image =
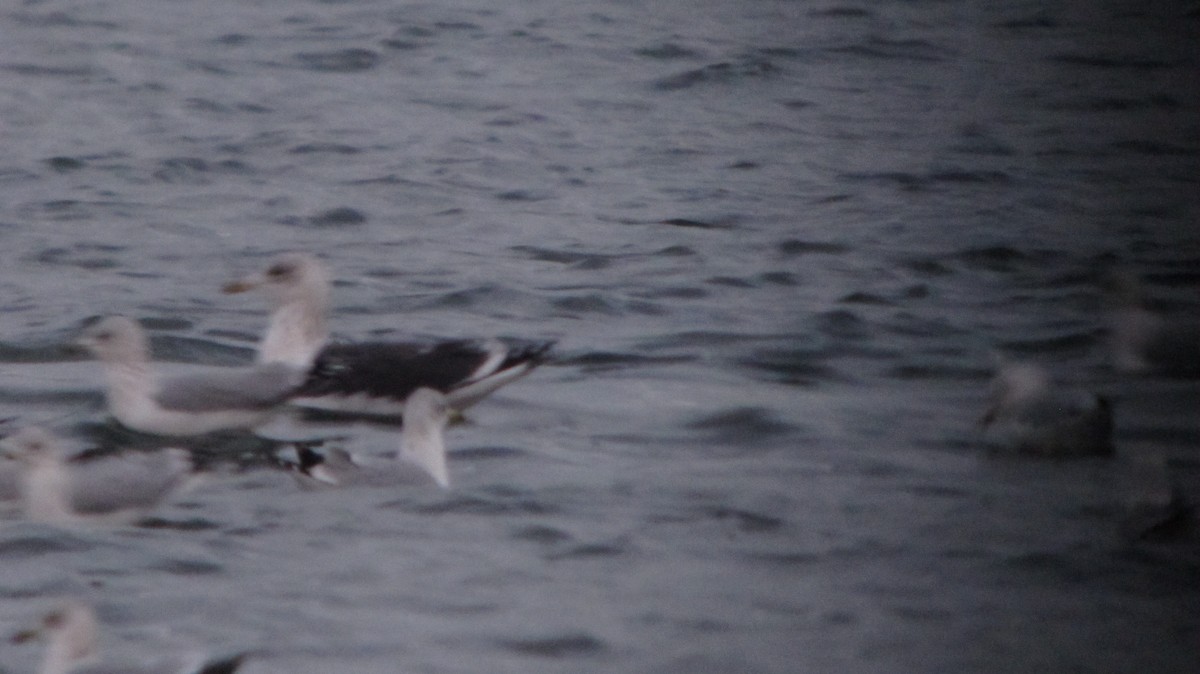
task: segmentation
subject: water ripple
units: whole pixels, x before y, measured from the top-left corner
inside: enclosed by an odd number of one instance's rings
[[[774,436],[794,431],[796,426],[782,421],[775,417],[773,413],[761,407],[744,406],[729,408],[703,416],[685,424],[688,429],[706,432],[717,443],[733,441],[744,443],[751,440]]]
[[[607,646],[605,642],[595,637],[585,633],[568,633],[550,636],[501,641],[500,645],[509,650],[524,655],[555,659],[572,658],[598,655],[606,650]]]
[[[351,73],[369,70],[377,66],[381,60],[381,55],[372,50],[360,48],[349,48],[340,50],[325,52],[307,52],[297,54],[295,58],[306,69],[319,72],[340,73]]]
[[[770,61],[758,58],[746,58],[739,61],[714,63],[697,69],[690,70],[660,79],[655,84],[655,88],[662,91],[673,91],[684,90],[703,85],[730,84],[749,79],[766,77],[779,72],[779,68]]]
[[[83,552],[93,547],[82,540],[56,532],[45,535],[26,535],[0,540],[0,559],[13,560],[23,559],[51,554],[71,552]]]

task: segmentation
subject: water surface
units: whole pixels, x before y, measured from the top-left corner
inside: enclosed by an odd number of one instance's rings
[[[1200,391],[1193,380],[1115,374],[1105,356],[1103,273],[1118,264],[1142,274],[1158,307],[1184,317],[1200,309],[1200,93],[1195,79],[1200,20],[1187,3],[950,3],[692,2],[264,2],[144,3],[110,0],[90,3],[26,3],[0,12],[0,241],[3,245],[0,415],[55,427],[81,446],[143,443],[105,422],[98,368],[66,347],[87,318],[121,312],[144,320],[164,361],[217,364],[245,363],[265,317],[260,298],[220,296],[219,286],[284,249],[316,250],[335,270],[335,333],[347,339],[500,335],[558,339],[557,360],[472,409],[468,423],[449,430],[453,490],[307,492],[270,466],[271,448],[237,436],[191,443],[219,474],[139,527],[77,532],[6,519],[0,537],[0,630],[16,631],[61,595],[82,596],[99,604],[108,649],[131,657],[164,646],[256,651],[248,672],[728,672],[1191,671],[1196,662],[1199,549],[1194,528],[1144,541],[1124,531],[1129,502],[1167,480],[1194,504],[1200,480]],[[993,349],[1045,363],[1059,379],[1116,397],[1118,456],[1073,462],[990,456],[977,435]],[[340,428],[359,451],[394,448],[395,428]],[[37,647],[4,645],[0,671],[33,671]]]

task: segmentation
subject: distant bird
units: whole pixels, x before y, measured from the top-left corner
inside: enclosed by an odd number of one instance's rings
[[[39,427],[27,427],[4,439],[0,444],[20,465],[18,488],[21,503],[27,517],[32,520],[51,523],[100,522],[117,523],[135,520],[187,485],[193,476],[193,466],[189,453],[181,449],[165,449],[150,453],[133,452],[97,458],[81,462],[69,461],[59,439]]]
[[[357,459],[344,450],[339,448],[317,452],[305,446],[297,447],[299,462],[296,468],[303,482],[312,486],[382,486],[436,484],[444,489],[450,486],[444,439],[444,430],[449,414],[445,397],[436,390],[422,388],[414,392],[407,401],[398,454],[394,459],[368,462]]]
[[[247,656],[240,654],[211,661],[197,655],[171,656],[153,663],[133,664],[101,662],[98,653],[98,621],[93,609],[85,603],[75,601],[67,603],[45,615],[38,627],[18,633],[11,639],[15,643],[21,643],[44,636],[48,642],[38,673],[43,674],[234,674]]]
[[[1193,319],[1172,318],[1153,311],[1147,307],[1144,287],[1137,277],[1126,271],[1118,271],[1108,277],[1110,294],[1114,306],[1109,315],[1109,335],[1113,366],[1119,371],[1131,373],[1157,373],[1171,376],[1192,377],[1200,376],[1200,323]]]
[[[177,436],[198,435],[220,430],[250,428],[265,422],[297,389],[306,379],[303,371],[280,362],[252,367],[208,367],[189,375],[167,378],[158,376],[149,360],[148,340],[140,325],[128,317],[113,316],[103,319],[86,329],[78,342],[101,360],[107,379],[107,405],[112,415],[126,427],[146,433]]]
[[[1058,457],[1107,456],[1112,454],[1113,411],[1110,401],[1102,395],[1056,388],[1043,368],[1029,363],[1006,363],[1001,365],[991,384],[990,405],[980,421],[987,442],[997,447],[1018,453]]]
[[[405,399],[419,387],[433,388],[444,393],[451,408],[462,411],[506,384],[520,378],[544,361],[553,341],[534,341],[506,344],[498,340],[456,340],[428,343],[381,342],[329,343],[326,315],[329,307],[330,277],[323,263],[314,256],[304,253],[285,253],[274,258],[265,271],[227,284],[223,289],[228,294],[263,288],[274,306],[269,325],[259,345],[257,357],[259,363],[285,363],[293,366],[310,368],[309,378],[291,401],[305,407],[360,414],[402,416]]]

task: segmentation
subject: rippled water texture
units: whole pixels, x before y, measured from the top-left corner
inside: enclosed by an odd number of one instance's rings
[[[0,632],[24,628],[58,596],[81,596],[99,605],[108,650],[133,657],[160,647],[255,651],[247,672],[732,672],[1193,671],[1200,626],[1200,550],[1193,514],[1165,534],[1129,536],[1129,507],[1171,484],[1191,504],[1200,492],[1200,388],[1193,378],[1118,375],[1105,354],[1104,273],[1119,265],[1143,277],[1156,309],[1187,317],[1200,310],[1199,14],[1193,2],[637,2],[294,0],[8,2],[0,12],[0,416],[59,429],[77,446],[149,445],[104,420],[98,367],[67,347],[87,318],[117,312],[143,319],[163,361],[220,364],[246,362],[266,314],[261,298],[220,296],[218,287],[281,249],[317,250],[335,271],[335,333],[347,339],[493,335],[558,339],[557,360],[483,402],[449,433],[453,490],[306,492],[271,465],[272,445],[236,435],[189,443],[218,474],[138,527],[66,531],[7,517],[0,532]],[[1116,401],[1116,458],[1051,461],[986,453],[977,434],[994,350],[1044,363],[1059,380],[1105,393]],[[395,428],[340,427],[354,450],[391,450]],[[37,646],[3,644],[0,672],[33,671]]]

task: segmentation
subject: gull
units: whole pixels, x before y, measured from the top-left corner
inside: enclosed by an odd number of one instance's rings
[[[1057,389],[1040,366],[1028,363],[1006,363],[1001,365],[991,385],[990,405],[980,422],[990,443],[1019,453],[1061,457],[1111,455],[1113,451],[1112,439],[1113,423],[1111,402],[1103,396],[1079,391]]]
[[[537,341],[509,344],[496,340],[453,340],[430,343],[380,342],[330,343],[326,317],[329,308],[330,276],[324,264],[311,254],[292,252],[275,257],[264,271],[227,284],[223,290],[228,294],[260,289],[267,293],[273,308],[267,329],[257,349],[258,363],[281,363],[309,369],[308,379],[291,401],[301,406],[341,412],[389,416],[401,416],[406,398],[421,386],[444,392],[451,408],[462,411],[499,388],[519,378],[543,362],[553,342]]]
[[[22,469],[19,478],[20,501],[27,517],[35,521],[64,524],[92,521],[116,523],[133,521],[188,484],[192,477],[193,466],[189,453],[181,449],[171,448],[149,453],[125,453],[79,462],[69,461],[65,450],[57,438],[43,429],[31,425],[2,440],[7,452],[16,458]]]
[[[11,638],[14,643],[21,643],[40,637],[46,637],[47,645],[38,674],[233,674],[246,657],[242,654],[210,661],[199,655],[173,656],[155,663],[135,664],[101,662],[97,652],[98,632],[98,620],[92,607],[80,601],[72,601],[46,614],[38,627],[18,633]]]
[[[99,321],[85,331],[79,343],[103,362],[107,383],[106,398],[109,412],[127,428],[151,434],[183,436],[196,435],[227,429],[251,428],[265,422],[304,381],[304,372],[282,363],[237,368],[210,367],[189,375],[167,378],[158,376],[149,360],[148,340],[140,325],[128,317],[112,316]]]
[[[1153,311],[1146,306],[1145,292],[1139,279],[1125,270],[1111,274],[1109,290],[1115,305],[1109,316],[1109,338],[1114,368],[1119,371],[1129,373],[1144,373],[1153,372],[1175,376],[1190,377],[1200,376],[1200,323],[1193,320],[1179,320]]]
[[[336,448],[320,454],[304,446],[297,447],[299,462],[296,468],[303,483],[310,486],[378,486],[435,484],[444,489],[450,486],[443,432],[449,415],[446,399],[440,392],[426,388],[420,388],[408,397],[398,453],[393,459],[368,462],[358,459],[343,449]]]

